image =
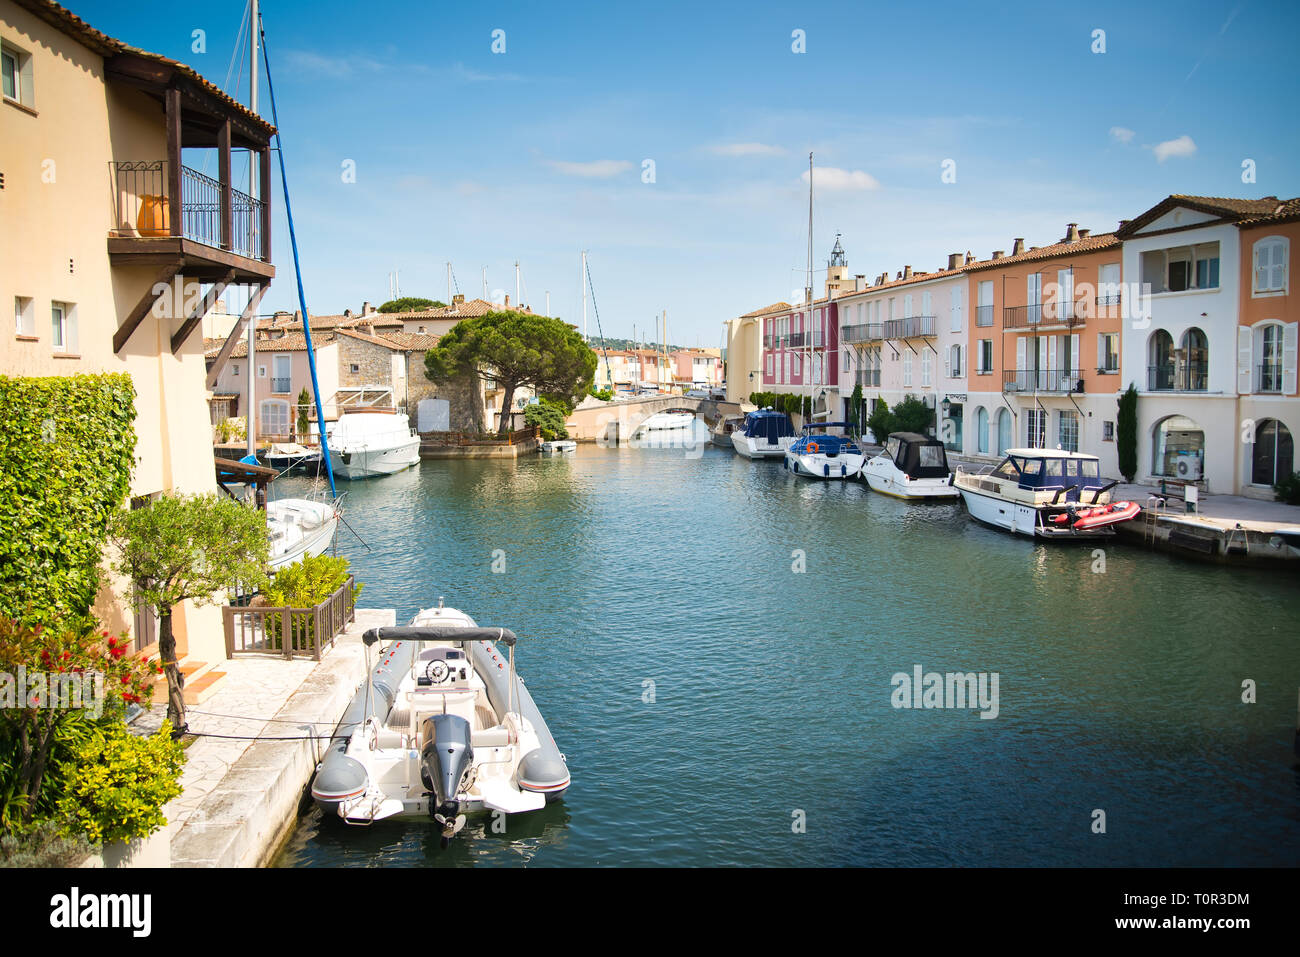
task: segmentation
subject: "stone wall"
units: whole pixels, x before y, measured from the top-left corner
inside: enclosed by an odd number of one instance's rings
[[[407,371],[407,392],[408,412],[414,424],[419,401],[426,398],[443,398],[449,401],[449,428],[455,431],[477,431],[483,428],[483,418],[484,410],[481,380],[474,376],[465,376],[443,382],[431,381],[426,374],[423,351],[406,353]]]
[[[392,349],[343,335],[336,337],[339,345],[339,387],[343,388],[367,385],[383,385],[391,388],[395,385],[392,380]],[[395,400],[400,400],[401,396],[395,396]],[[351,371],[355,364],[357,371]]]

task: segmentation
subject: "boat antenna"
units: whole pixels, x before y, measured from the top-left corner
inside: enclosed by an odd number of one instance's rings
[[[321,444],[322,461],[325,465],[332,497],[338,497],[331,465],[327,434],[318,378],[316,360],[310,327],[309,314],[305,298],[296,233],[291,208],[280,129],[269,61],[269,52],[265,36],[264,27],[259,11],[257,25],[260,38],[273,123],[275,130],[276,146],[281,174],[282,187],[294,261],[298,295],[302,317],[314,397],[317,410],[319,439]]]

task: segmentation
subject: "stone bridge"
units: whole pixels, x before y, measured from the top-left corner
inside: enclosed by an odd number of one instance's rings
[[[690,409],[711,428],[724,416],[740,413],[739,404],[722,401],[677,395],[650,395],[615,401],[605,402],[589,397],[566,419],[566,426],[571,438],[580,441],[607,442],[613,444],[628,440],[636,428],[649,416],[671,409]]]

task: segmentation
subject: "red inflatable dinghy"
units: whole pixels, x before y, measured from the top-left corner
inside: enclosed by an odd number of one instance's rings
[[[1084,530],[1101,527],[1128,521],[1136,517],[1141,510],[1136,502],[1121,501],[1102,506],[1092,507],[1078,511],[1072,527],[1077,530]]]

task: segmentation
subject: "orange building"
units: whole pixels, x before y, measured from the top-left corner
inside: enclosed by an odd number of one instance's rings
[[[998,251],[990,258],[965,265],[974,319],[969,328],[968,363],[968,452],[996,456],[1008,447],[1058,447],[1099,455],[1103,471],[1113,475],[1117,470],[1114,436],[1116,398],[1120,388],[1121,284],[1121,245],[1113,233],[1094,235],[1069,223],[1065,237],[1047,246],[1026,248],[1023,239],[1015,240],[1010,256]]]

